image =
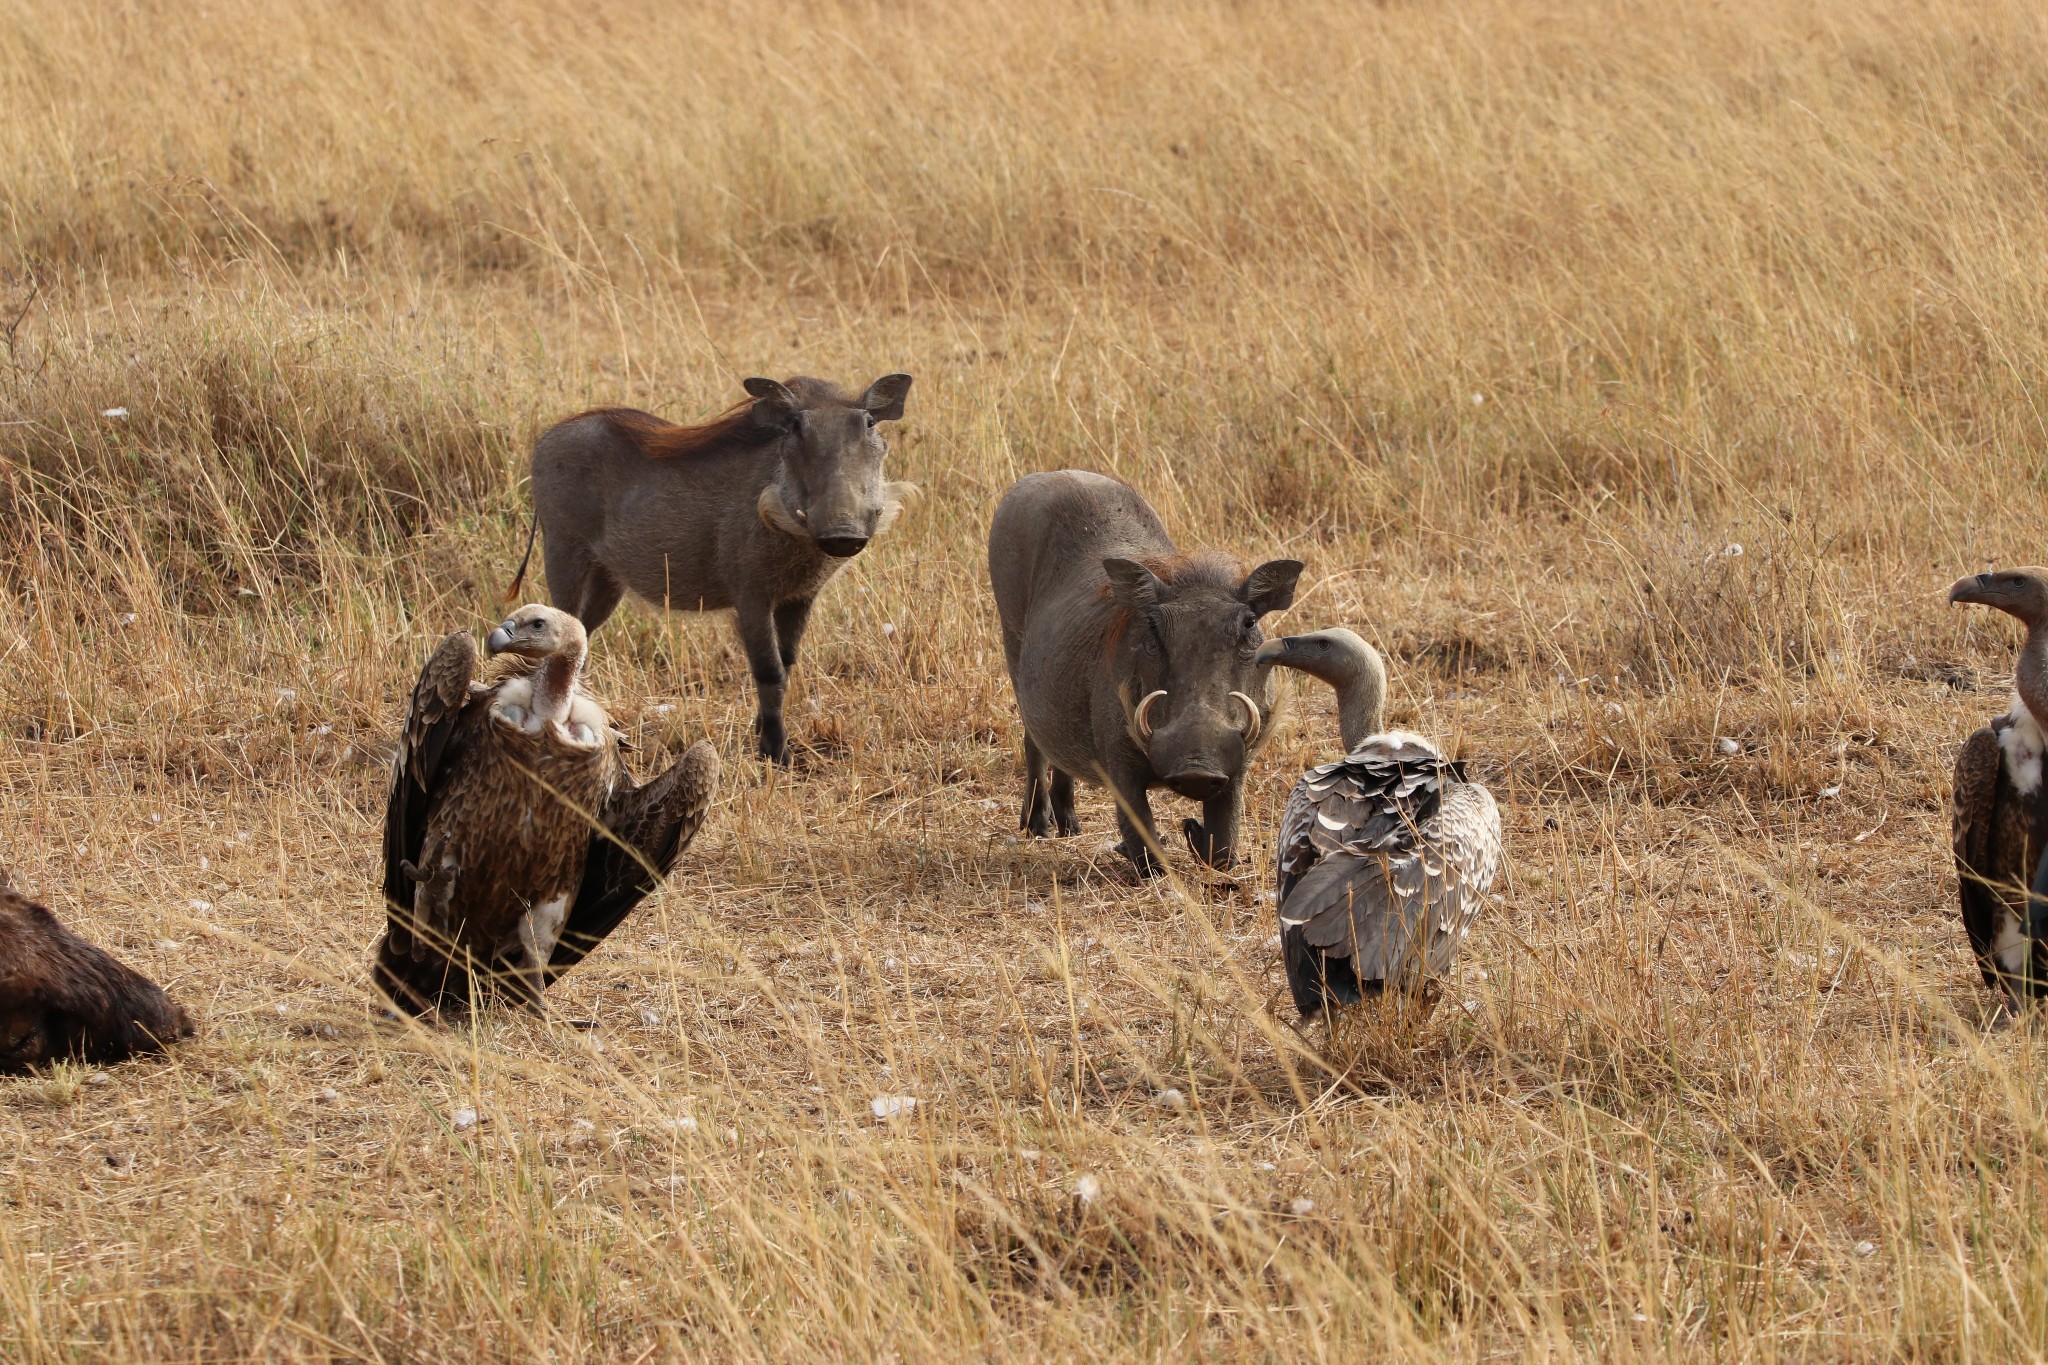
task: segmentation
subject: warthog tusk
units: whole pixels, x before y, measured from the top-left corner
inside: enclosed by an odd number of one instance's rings
[[[1240,691],[1232,691],[1228,695],[1243,704],[1246,714],[1246,723],[1241,729],[1244,744],[1248,747],[1255,742],[1261,730],[1261,719],[1259,710],[1250,697]]]
[[[1153,734],[1148,718],[1150,708],[1158,699],[1167,695],[1166,690],[1155,690],[1144,697],[1137,706],[1133,716],[1134,725],[1141,739],[1148,741]]]

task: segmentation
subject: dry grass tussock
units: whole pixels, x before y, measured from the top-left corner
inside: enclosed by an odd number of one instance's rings
[[[2030,2],[1505,0],[1383,5],[426,3],[7,4],[0,5],[0,494],[0,852],[18,880],[193,1007],[205,1036],[167,1061],[0,1084],[0,1356],[24,1361],[148,1357],[1268,1358],[2039,1359],[2048,1331],[2048,1141],[2040,1029],[1993,1030],[1953,912],[1943,804],[1954,743],[2002,702],[2014,631],[1939,596],[1961,571],[2039,558],[2042,374],[2048,371],[2048,13]],[[727,789],[677,879],[561,990],[588,1032],[497,1015],[442,1033],[376,1025],[365,990],[385,752],[418,660],[440,631],[485,622],[525,530],[524,447],[549,416],[610,400],[692,417],[726,405],[744,374],[810,371],[857,383],[900,367],[918,376],[892,461],[930,496],[827,592],[791,697],[797,771],[769,774],[745,757],[752,691],[726,623],[630,611],[596,637],[595,680],[653,764],[706,735],[727,755]],[[1284,1008],[1263,859],[1291,777],[1336,742],[1327,696],[1307,689],[1255,771],[1246,868],[1125,885],[1098,794],[1079,841],[1014,844],[1018,740],[979,550],[993,497],[1019,473],[1067,464],[1123,473],[1184,539],[1311,564],[1287,627],[1353,624],[1393,660],[1395,716],[1459,744],[1503,797],[1512,873],[1433,1020],[1303,1037]]]

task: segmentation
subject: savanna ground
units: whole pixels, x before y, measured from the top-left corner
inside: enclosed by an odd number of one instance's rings
[[[2013,624],[1942,600],[1960,573],[2039,558],[2048,282],[2048,12],[2027,0],[1162,4],[343,3],[0,4],[0,539],[0,854],[20,885],[171,988],[204,1031],[169,1059],[0,1083],[0,1358],[1361,1358],[2039,1359],[2048,1340],[2048,1140],[2041,1029],[1996,1029],[1954,913],[1945,802],[1954,745],[2003,703]],[[499,1015],[444,1032],[379,1024],[366,989],[387,745],[430,640],[490,620],[525,531],[524,451],[547,420],[595,402],[629,401],[685,420],[725,406],[747,373],[817,372],[856,385],[895,368],[918,377],[890,459],[929,496],[826,592],[792,690],[793,773],[748,758],[752,690],[727,621],[629,610],[595,638],[594,681],[651,766],[706,735],[727,759],[721,801],[675,880],[559,991],[592,1032]],[[1245,865],[1127,885],[1099,793],[1078,840],[1016,843],[1019,743],[979,547],[994,498],[1018,474],[1070,465],[1119,472],[1151,496],[1183,543],[1306,559],[1305,591],[1273,629],[1352,624],[1389,655],[1395,717],[1454,742],[1501,795],[1513,865],[1434,1018],[1415,1031],[1297,1032],[1278,976],[1266,859],[1288,785],[1337,742],[1328,692],[1286,680],[1293,717],[1255,763]]]

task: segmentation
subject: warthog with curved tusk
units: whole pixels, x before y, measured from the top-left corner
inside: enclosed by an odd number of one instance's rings
[[[1157,836],[1147,792],[1160,785],[1203,803],[1203,819],[1183,822],[1187,840],[1199,859],[1219,869],[1233,862],[1246,757],[1260,739],[1272,705],[1272,682],[1254,656],[1262,641],[1257,619],[1291,604],[1301,562],[1272,560],[1246,574],[1225,555],[1180,555],[1153,509],[1127,484],[1095,473],[1065,471],[1027,476],[1004,494],[990,529],[990,572],[1002,625],[1006,660],[1025,725],[1026,792],[1021,824],[1033,836],[1078,833],[1072,788],[1076,778],[1109,786],[1119,801],[1120,850],[1142,876],[1156,873]]]
[[[629,591],[650,602],[682,611],[732,608],[758,692],[757,730],[759,753],[779,762],[788,760],[782,708],[785,688],[816,594],[841,566],[891,525],[916,488],[881,475],[886,447],[877,424],[902,418],[911,375],[883,375],[856,399],[823,380],[748,378],[743,386],[752,399],[701,425],[681,427],[632,408],[600,408],[563,421],[539,437],[531,460],[537,531],[545,531],[545,564],[551,601],[595,632]],[[504,597],[515,599],[533,549],[530,533],[527,557]]]

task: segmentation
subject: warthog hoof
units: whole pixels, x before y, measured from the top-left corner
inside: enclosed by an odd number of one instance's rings
[[[1214,842],[1202,822],[1192,817],[1183,820],[1183,830],[1188,844],[1195,857],[1205,865],[1217,871],[1226,870],[1235,864],[1234,850],[1227,845],[1220,845]]]
[[[770,723],[757,723],[757,752],[759,756],[779,765],[788,766],[790,762],[789,749],[783,725],[778,720]]]
[[[1115,851],[1121,854],[1129,863],[1135,876],[1142,880],[1159,875],[1164,869],[1147,844],[1141,841],[1123,842],[1115,846]]]
[[[1033,786],[1027,793],[1020,815],[1019,828],[1032,838],[1049,838],[1052,826],[1051,803],[1045,794]]]

